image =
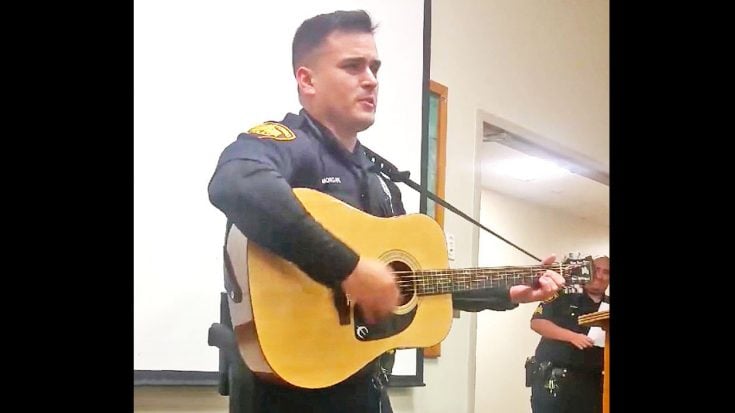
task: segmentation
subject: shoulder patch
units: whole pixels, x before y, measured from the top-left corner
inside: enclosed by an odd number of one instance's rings
[[[553,301],[559,297],[559,293],[555,293],[554,295],[547,299],[542,302],[547,303],[548,303]]]
[[[262,139],[273,139],[279,141],[289,141],[295,139],[296,136],[294,132],[284,125],[276,122],[265,122],[249,129],[247,133],[255,135]]]

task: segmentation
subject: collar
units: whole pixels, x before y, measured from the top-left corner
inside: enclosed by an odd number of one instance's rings
[[[362,169],[369,169],[375,165],[367,158],[364,148],[358,138],[356,144],[354,151],[350,152],[345,149],[331,131],[310,115],[306,110],[302,108],[297,115],[290,114],[286,117],[292,116],[292,122],[297,120],[293,118],[299,118],[300,122],[299,126],[310,131],[314,136],[328,147],[332,151],[338,154],[342,159],[346,160]]]

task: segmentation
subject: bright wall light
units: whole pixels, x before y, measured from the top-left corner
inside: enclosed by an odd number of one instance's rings
[[[509,159],[496,162],[492,167],[495,173],[524,181],[533,181],[543,179],[551,179],[560,177],[571,173],[570,171],[557,165],[552,162],[529,156],[529,157]]]

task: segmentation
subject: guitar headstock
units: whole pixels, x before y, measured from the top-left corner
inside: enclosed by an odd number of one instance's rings
[[[566,281],[568,288],[580,286],[585,284],[590,281],[593,275],[594,265],[592,256],[581,257],[581,253],[569,253],[562,262],[564,270],[563,275]]]

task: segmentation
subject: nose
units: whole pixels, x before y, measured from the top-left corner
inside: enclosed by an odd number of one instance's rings
[[[372,89],[376,87],[377,87],[378,83],[377,77],[376,76],[369,67],[368,67],[365,72],[362,79],[361,84],[361,86],[368,89]]]

